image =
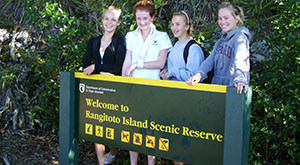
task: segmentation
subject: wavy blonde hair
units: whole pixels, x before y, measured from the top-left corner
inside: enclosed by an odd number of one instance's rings
[[[223,2],[223,3],[219,5],[219,10],[223,8],[227,8],[231,10],[233,17],[238,20],[237,26],[239,26],[239,27],[243,25],[244,23],[243,24],[244,18],[244,13],[242,8],[229,2]]]

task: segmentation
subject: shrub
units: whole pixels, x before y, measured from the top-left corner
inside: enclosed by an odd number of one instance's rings
[[[299,115],[300,111],[300,93],[299,89],[300,83],[300,51],[299,42],[300,34],[298,33],[300,29],[300,3],[293,0],[282,0],[279,5],[280,10],[277,16],[272,22],[273,29],[271,33],[266,36],[272,50],[272,54],[271,59],[263,62],[261,69],[252,71],[252,79],[251,83],[254,88],[254,94],[252,107],[251,136],[250,155],[251,161],[255,164],[297,164],[300,160],[299,145],[300,119]]]
[[[25,2],[28,22],[32,30],[36,32],[35,35],[40,37],[44,44],[40,46],[33,52],[28,52],[23,58],[34,56],[38,57],[42,61],[44,61],[42,65],[33,64],[34,68],[32,68],[35,77],[39,77],[33,81],[44,89],[38,94],[37,104],[33,108],[29,115],[34,122],[43,128],[58,128],[59,84],[59,75],[60,71],[67,71],[71,70],[76,71],[80,70],[82,58],[83,54],[84,54],[89,32],[89,25],[84,22],[82,18],[76,18],[63,11],[60,7],[58,3],[53,3],[47,2],[40,5],[30,5],[36,1],[30,0]]]
[[[15,63],[8,60],[10,58],[8,46],[2,48],[1,54],[0,77],[0,90],[5,91],[8,87],[23,97],[16,96],[17,101],[27,114],[31,124],[46,129],[58,129],[59,83],[59,71],[80,71],[82,57],[84,53],[88,38],[101,34],[101,18],[103,9],[110,5],[114,5],[122,9],[122,23],[117,31],[125,36],[127,31],[135,29],[133,13],[133,6],[138,0],[133,1],[129,0],[110,0],[103,2],[102,0],[88,1],[27,0],[23,2],[25,9],[25,14],[21,18],[35,37],[35,48],[30,51],[20,49],[21,60]],[[300,121],[299,117],[300,109],[300,67],[300,46],[300,28],[300,3],[296,0],[260,0],[250,1],[232,0],[237,4],[243,7],[247,17],[246,26],[255,31],[254,42],[259,43],[266,43],[257,41],[266,40],[268,45],[271,49],[270,58],[266,58],[261,64],[254,67],[251,73],[251,85],[254,90],[253,95],[251,119],[250,158],[250,164],[296,164],[300,162],[299,143]],[[166,31],[172,36],[169,26],[169,22],[173,12],[185,9],[192,16],[195,30],[193,36],[197,41],[201,41],[207,52],[211,51],[215,41],[219,38],[220,31],[217,24],[213,24],[216,20],[217,5],[223,0],[210,1],[198,0],[177,1],[173,0],[159,0],[154,2],[157,9],[156,25],[159,30]],[[21,73],[26,71],[26,77],[22,79]],[[13,3],[15,1],[9,1],[5,4]],[[27,96],[23,91],[28,92]]]

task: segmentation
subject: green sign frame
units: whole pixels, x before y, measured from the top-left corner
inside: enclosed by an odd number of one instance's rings
[[[78,164],[78,140],[83,139],[116,147],[121,149],[130,150],[178,161],[195,164],[248,164],[248,154],[250,130],[250,109],[252,92],[251,88],[246,94],[236,94],[236,88],[218,85],[198,84],[192,87],[183,82],[160,80],[143,79],[127,77],[99,75],[86,76],[78,72],[61,72],[60,105],[60,145],[60,164]]]

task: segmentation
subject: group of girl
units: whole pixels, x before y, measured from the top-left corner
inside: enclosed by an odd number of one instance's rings
[[[159,79],[165,79],[179,81],[185,81],[190,85],[201,82],[207,77],[208,72],[214,69],[214,75],[211,83],[216,84],[233,86],[237,87],[237,93],[247,92],[250,78],[249,73],[250,68],[249,55],[249,41],[251,36],[248,29],[243,26],[243,19],[244,15],[242,9],[239,7],[227,2],[220,4],[218,12],[218,24],[224,33],[221,37],[215,44],[211,54],[205,59],[204,54],[201,48],[198,44],[192,44],[189,48],[186,60],[183,55],[185,46],[192,40],[192,21],[187,12],[183,11],[174,13],[172,18],[171,27],[173,34],[178,40],[173,47],[167,32],[158,31],[153,23],[155,16],[155,9],[153,3],[146,0],[142,0],[135,4],[134,9],[134,15],[138,26],[136,30],[127,33],[125,38],[115,33],[116,28],[121,24],[121,10],[115,7],[111,6],[104,12],[102,20],[102,25],[104,29],[104,34],[98,37],[89,40],[85,55],[83,61],[83,71],[85,75],[97,74],[116,75],[128,76],[140,78]],[[100,165],[109,164],[113,161],[117,152],[116,148],[110,146],[110,152],[104,155],[105,149],[105,145],[95,143],[96,150],[98,161]],[[138,156],[137,152],[130,151],[130,161],[132,165],[137,164]],[[148,164],[154,165],[155,161],[155,156],[148,155]],[[184,163],[174,161],[174,164],[182,164]],[[167,59],[167,68],[163,69],[165,65]]]

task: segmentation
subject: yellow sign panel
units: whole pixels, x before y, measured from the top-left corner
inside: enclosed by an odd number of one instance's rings
[[[95,128],[95,136],[102,137],[103,137],[103,126],[100,126],[96,125]]]
[[[133,144],[134,144],[142,146],[142,134],[136,133],[134,133],[133,136]]]
[[[114,140],[114,129],[112,128],[106,128],[106,138],[109,139]]]
[[[169,151],[169,139],[161,138],[159,140],[159,149],[165,151]]]
[[[123,131],[122,129],[121,134],[121,141],[127,143],[131,142],[130,141],[130,132],[126,131]]]
[[[153,136],[148,136],[147,134],[146,139],[146,147],[153,148],[155,148],[155,137]]]
[[[93,135],[93,125],[91,124],[85,123],[85,134],[92,135]]]

